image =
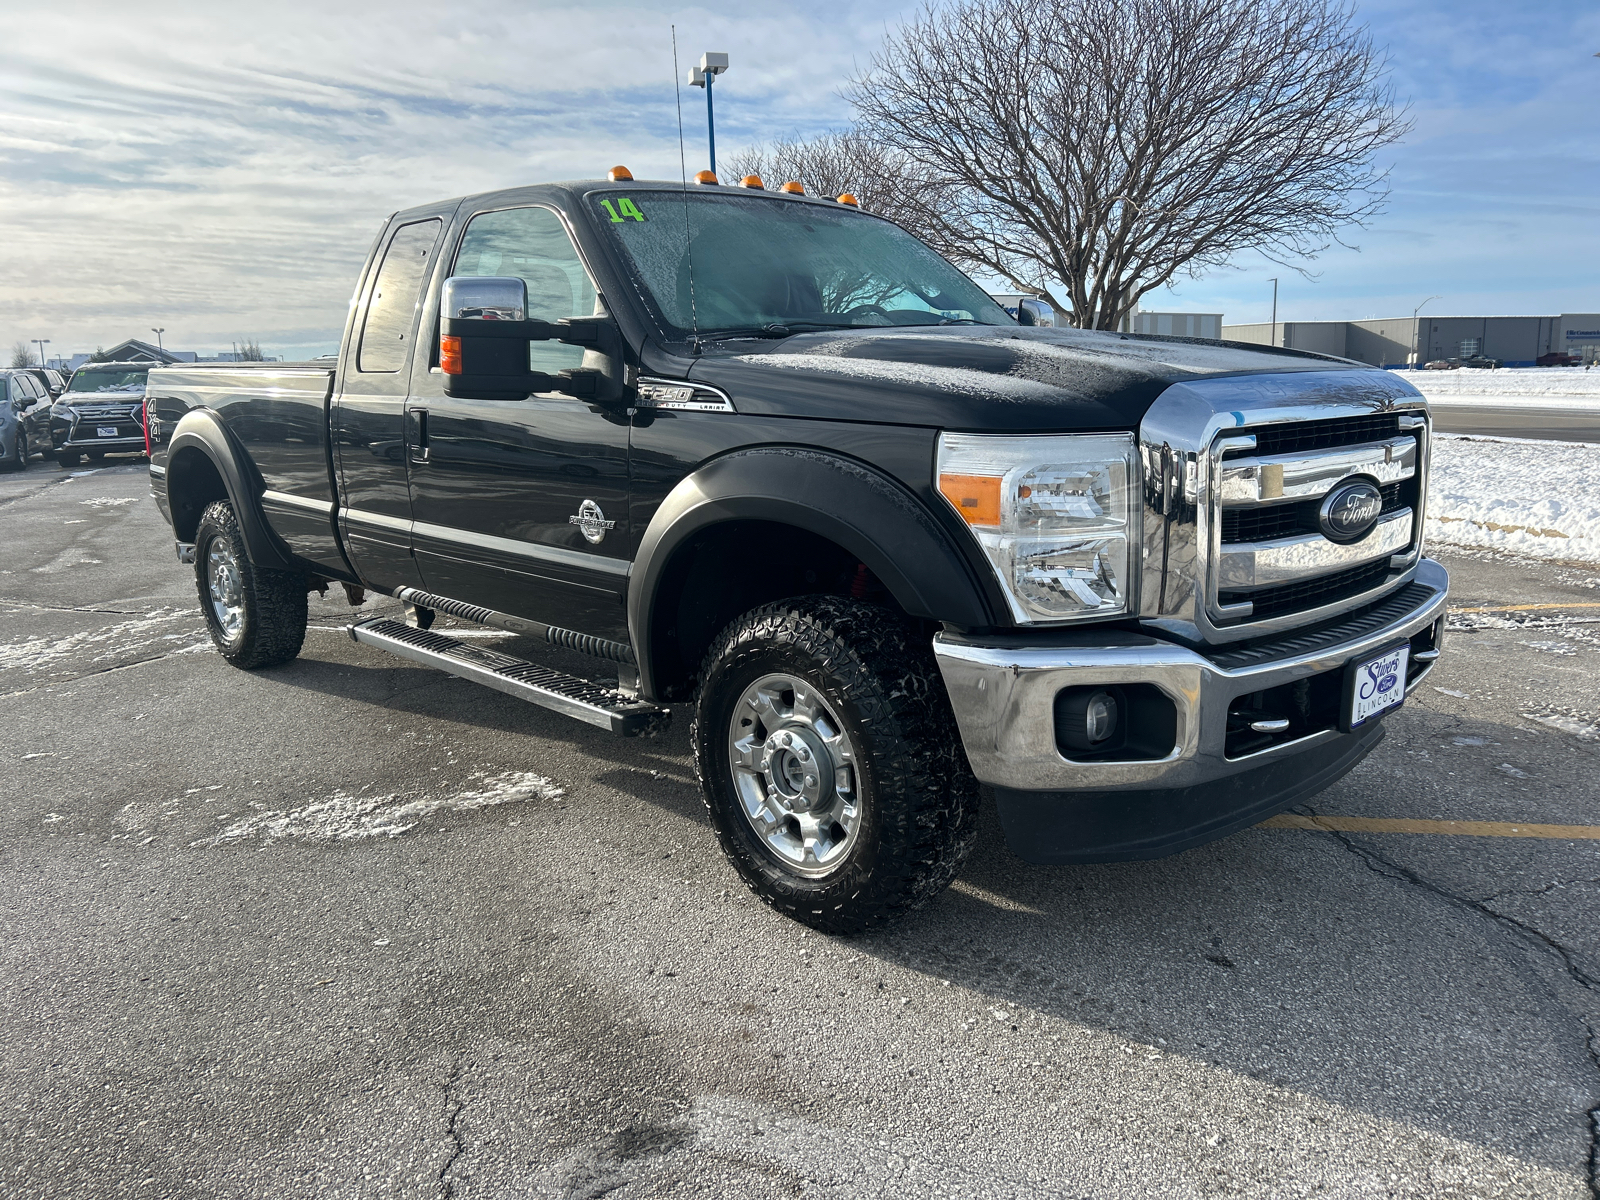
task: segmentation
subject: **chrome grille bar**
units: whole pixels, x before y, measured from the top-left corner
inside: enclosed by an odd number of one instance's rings
[[[1373,444],[1335,448],[1318,452],[1225,459],[1221,466],[1217,499],[1224,507],[1271,504],[1288,500],[1318,499],[1342,480],[1352,475],[1367,475],[1383,485],[1412,478],[1417,470],[1418,446],[1416,437],[1408,435]]]

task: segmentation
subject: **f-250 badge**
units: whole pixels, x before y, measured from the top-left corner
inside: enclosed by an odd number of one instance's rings
[[[596,502],[590,499],[584,499],[577,514],[569,517],[569,523],[578,526],[586,540],[592,544],[598,544],[606,537],[606,532],[615,527],[616,521],[604,519],[603,512]]]

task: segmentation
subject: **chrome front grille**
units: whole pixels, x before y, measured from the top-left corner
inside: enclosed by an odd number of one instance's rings
[[[1195,380],[1169,388],[1153,405],[1140,428],[1145,474],[1144,554],[1140,617],[1187,638],[1215,643],[1253,638],[1326,620],[1374,600],[1410,578],[1420,558],[1428,449],[1426,402],[1394,372],[1353,370]],[[1317,514],[1327,493],[1355,477],[1375,484],[1383,500],[1376,525],[1356,542],[1341,544],[1325,536]]]
[[[73,404],[74,408],[82,420],[92,420],[129,419],[135,417],[143,410],[143,400],[111,404],[101,404],[91,405]]]

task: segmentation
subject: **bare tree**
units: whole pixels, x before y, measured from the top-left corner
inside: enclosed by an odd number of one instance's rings
[[[858,111],[857,129],[803,144],[781,142],[758,161],[856,191],[956,261],[1044,297],[1081,327],[1115,328],[1145,294],[1183,275],[1195,277],[1251,249],[1286,265],[1313,256],[1379,211],[1387,196],[1386,178],[1373,157],[1409,129],[1385,79],[1386,63],[1345,0],[957,0],[895,31],[847,93]]]
[[[236,344],[237,348],[237,361],[258,362],[264,361],[264,356],[256,339],[250,339]]]
[[[737,152],[724,160],[728,168],[724,178],[731,183],[751,173],[762,178],[765,188],[774,188],[789,180],[801,182],[810,194],[834,196],[851,193],[861,206],[881,214],[897,207],[898,193],[910,169],[903,157],[872,141],[857,130],[838,130],[807,140],[780,138],[770,146],[760,145]]]
[[[25,368],[33,365],[33,349],[27,341],[19,340],[12,347],[10,368]]]

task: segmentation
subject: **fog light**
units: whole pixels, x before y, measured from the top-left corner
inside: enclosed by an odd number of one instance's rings
[[[1101,751],[1113,749],[1121,740],[1122,705],[1119,688],[1071,688],[1058,695],[1056,707],[1056,725],[1058,740],[1071,750],[1084,751]]]
[[[1109,693],[1101,692],[1089,697],[1085,714],[1085,730],[1087,739],[1091,745],[1101,743],[1107,740],[1115,730],[1118,716],[1118,707],[1114,698]]]

